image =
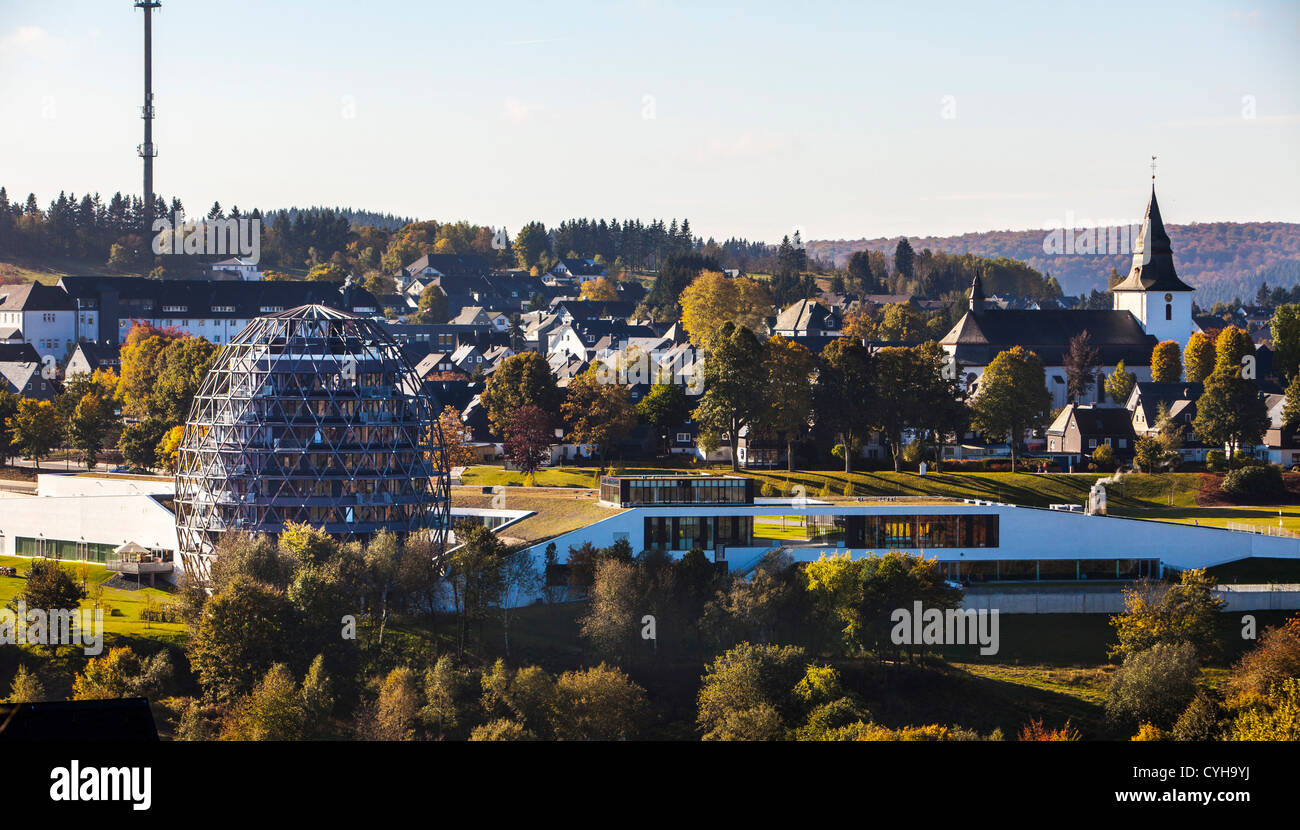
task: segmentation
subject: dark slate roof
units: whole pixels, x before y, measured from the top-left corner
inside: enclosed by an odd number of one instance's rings
[[[37,283],[29,283],[0,286],[0,311],[49,311],[74,310],[75,306],[67,293],[55,287]]]
[[[451,277],[462,277],[485,276],[490,273],[491,267],[487,260],[479,255],[469,254],[425,254],[404,268],[408,274],[414,274],[428,267],[432,268],[442,274]]]
[[[820,331],[825,329],[829,311],[815,301],[808,299],[803,299],[793,304],[779,313],[774,321],[773,330],[782,331]]]
[[[116,366],[120,364],[120,344],[106,344],[102,345],[83,341],[78,343],[74,350],[82,353],[87,363],[93,367],[102,368],[106,366]]]
[[[1147,424],[1154,426],[1157,416],[1159,406],[1162,402],[1170,407],[1179,400],[1198,401],[1203,391],[1203,383],[1182,381],[1178,382],[1139,382],[1135,384],[1134,390],[1126,404],[1132,404],[1130,412],[1141,408]]]
[[[1164,227],[1153,186],[1151,197],[1138,240],[1134,245],[1133,262],[1130,273],[1124,280],[1113,287],[1111,291],[1192,291],[1196,290],[1178,278],[1174,266],[1170,239]]]
[[[637,306],[636,302],[622,301],[561,300],[552,305],[552,310],[558,313],[561,309],[566,310],[575,319],[580,320],[610,318],[617,319],[626,319],[633,314]]]
[[[41,356],[30,343],[18,343],[12,344],[0,343],[0,362],[41,363]]]
[[[657,333],[653,328],[643,325],[633,325],[622,320],[594,319],[579,320],[575,319],[571,325],[578,332],[583,335],[590,335],[597,339],[607,336],[617,340],[624,340],[635,337],[656,337]]]
[[[135,306],[128,310],[141,312],[140,316],[184,318],[250,318],[264,315],[263,307],[295,308],[306,305],[321,305],[352,312],[359,308],[378,308],[379,304],[367,290],[354,286],[341,291],[340,284],[312,281],[157,280],[139,277],[68,276],[59,281],[69,298],[82,300],[97,307],[105,292],[116,292],[119,301],[143,301],[145,305]],[[163,311],[163,306],[181,306],[187,308],[185,312]],[[233,308],[233,311],[212,311],[219,307]]]
[[[940,342],[943,346],[955,346],[957,362],[969,365],[987,365],[999,352],[1018,345],[1035,352],[1046,365],[1060,365],[1071,338],[1085,331],[1089,333],[1093,345],[1100,353],[1100,364],[1111,365],[1123,359],[1128,366],[1147,366],[1157,339],[1144,331],[1136,318],[1128,311],[1106,310],[1009,310],[989,309],[982,312],[968,312]]]
[[[1081,406],[1071,403],[1047,431],[1059,435],[1070,422],[1065,416],[1067,412],[1071,413],[1079,431],[1082,436],[1114,436],[1133,435],[1130,410],[1120,407]]]
[[[563,264],[570,274],[576,277],[585,276],[603,276],[607,274],[607,270],[604,266],[597,264],[594,260],[587,258],[561,258],[559,263]]]
[[[41,368],[41,361],[0,361],[0,377],[4,382],[0,387],[7,385],[10,392],[21,394]]]

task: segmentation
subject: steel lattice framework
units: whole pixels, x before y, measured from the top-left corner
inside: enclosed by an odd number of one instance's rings
[[[286,522],[304,522],[343,539],[364,539],[384,528],[402,534],[425,531],[444,543],[449,527],[449,470],[434,402],[407,385],[413,374],[399,347],[375,322],[320,305],[308,305],[255,319],[223,347],[195,397],[179,450],[175,501],[178,532],[185,569],[205,580],[220,537],[226,532],[279,534]]]

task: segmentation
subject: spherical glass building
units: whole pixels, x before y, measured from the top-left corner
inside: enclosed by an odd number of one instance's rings
[[[310,305],[255,319],[223,347],[196,395],[178,453],[175,502],[179,540],[185,569],[203,580],[220,538],[226,532],[278,534],[288,522],[308,523],[342,539],[364,539],[385,528],[400,534],[427,532],[444,542],[449,526],[449,472],[434,401],[421,394],[400,348],[377,323],[324,306]]]

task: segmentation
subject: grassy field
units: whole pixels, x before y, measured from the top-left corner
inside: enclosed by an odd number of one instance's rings
[[[1254,525],[1263,528],[1279,528],[1300,533],[1300,507],[1296,506],[1206,506],[1202,507],[1192,506],[1168,508],[1162,507],[1111,511],[1119,514],[1150,519],[1217,527],[1225,527],[1231,523]]]
[[[454,487],[451,500],[456,507],[489,508],[495,507],[513,510],[533,510],[537,514],[501,531],[502,538],[531,542],[548,538],[580,528],[597,521],[618,514],[619,510],[598,505],[596,497],[583,491],[522,488],[510,488],[505,491],[503,501],[499,499],[494,504],[495,495],[482,493],[481,488],[465,487]]]
[[[155,606],[170,603],[173,596],[161,589],[145,587],[137,590],[126,590],[110,587],[103,587],[102,601],[109,609],[103,617],[105,636],[141,637],[171,643],[178,643],[184,640],[186,629],[182,623],[147,622],[140,619],[140,613],[146,606],[146,602],[152,602]],[[91,592],[115,575],[101,565],[79,564],[63,566],[79,581],[84,577],[87,591]],[[25,578],[0,577],[0,606],[5,605],[20,592],[25,583]],[[32,560],[16,557],[0,557],[0,566],[16,567],[20,574],[30,569]],[[82,604],[82,608],[93,608],[93,598],[89,597]]]
[[[1047,506],[1054,503],[1085,504],[1090,487],[1102,476],[1096,473],[1058,474],[962,472],[918,474],[877,471],[864,472],[802,471],[793,472],[744,470],[737,474],[752,478],[761,486],[766,483],[784,495],[797,495],[796,485],[809,497],[849,495],[855,497],[886,496],[935,497],[982,499],[1031,506]],[[1171,473],[1127,478],[1108,488],[1108,505],[1114,509],[1194,508],[1201,481],[1197,473]],[[598,486],[600,468],[571,466],[539,470],[535,482],[536,486],[593,488]],[[467,468],[462,479],[467,486],[523,485],[523,475],[497,466],[484,465]],[[730,473],[729,468],[624,467],[620,474],[682,474],[686,472]],[[846,493],[846,484],[853,488]]]
[[[16,258],[8,261],[0,262],[0,278],[16,278],[25,282],[38,282],[49,285],[57,284],[61,277],[72,274],[81,275],[122,275],[139,276],[135,273],[125,274],[110,269],[101,262],[54,258],[43,258],[38,261]]]

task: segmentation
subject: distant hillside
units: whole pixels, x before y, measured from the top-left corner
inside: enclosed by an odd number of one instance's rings
[[[1215,222],[1168,226],[1179,276],[1198,288],[1197,303],[1203,307],[1238,296],[1249,301],[1264,280],[1272,287],[1289,287],[1300,282],[1300,224],[1277,222]],[[1056,277],[1067,294],[1076,295],[1096,289],[1104,290],[1112,267],[1126,275],[1132,255],[1051,255],[1044,253],[1045,230],[979,232],[950,237],[909,237],[909,242],[918,253],[926,248],[949,253],[971,253],[986,257],[1003,256],[1024,261],[1037,270]],[[851,252],[867,249],[883,251],[891,261],[898,237],[854,240],[814,241],[807,243],[809,256],[844,266]]]

